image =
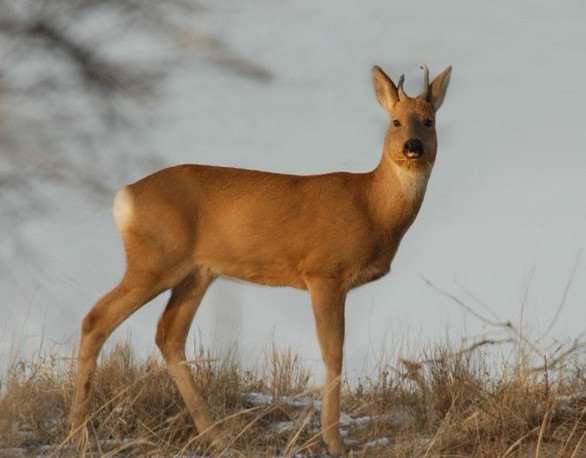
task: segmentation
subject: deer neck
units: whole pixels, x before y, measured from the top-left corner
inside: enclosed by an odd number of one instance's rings
[[[389,151],[385,148],[379,165],[372,173],[371,199],[373,216],[386,232],[402,234],[406,231],[416,217],[424,198],[433,163],[417,162],[393,158]]]

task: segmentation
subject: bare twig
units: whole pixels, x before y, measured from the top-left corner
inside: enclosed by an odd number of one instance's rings
[[[462,300],[456,296],[440,288],[424,277],[421,278],[432,288],[444,296],[450,299],[459,306],[485,324],[498,328],[505,329],[517,337],[519,344],[523,343],[527,345],[538,354],[543,355],[543,352],[532,342],[527,337],[522,330],[513,325],[512,321],[494,321],[481,314],[476,311]]]
[[[540,366],[535,367],[531,369],[531,372],[540,372],[546,369],[551,370],[557,369],[559,364],[566,360],[570,355],[575,353],[580,350],[586,348],[586,343],[578,338],[565,350],[554,358],[548,358],[546,363]]]
[[[566,303],[568,294],[575,277],[576,272],[580,261],[582,251],[579,251],[574,262],[570,275],[566,284],[559,304],[555,314],[546,330],[536,340],[536,342],[540,342],[544,337],[546,337],[553,328],[557,322]]]
[[[503,321],[495,321],[484,316],[479,313],[472,308],[457,296],[442,289],[433,283],[428,279],[422,276],[423,281],[430,287],[437,292],[451,300],[466,311],[484,323],[491,326],[511,329],[515,329],[510,321],[501,322]]]

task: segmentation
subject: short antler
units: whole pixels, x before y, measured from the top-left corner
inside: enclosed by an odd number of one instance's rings
[[[404,78],[404,74],[403,73],[400,77],[398,84],[398,90],[399,100],[402,101],[407,99],[408,97],[405,92],[403,87],[405,76]]]
[[[421,94],[417,97],[424,99],[427,99],[429,95],[429,69],[425,63],[422,63],[420,67],[423,70],[424,74],[423,90]]]

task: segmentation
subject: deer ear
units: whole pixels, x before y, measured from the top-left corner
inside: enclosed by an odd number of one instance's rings
[[[450,79],[452,67],[451,66],[446,69],[434,79],[430,86],[429,91],[428,100],[432,105],[435,111],[439,109],[442,104],[447,91]]]
[[[372,80],[376,95],[379,102],[387,111],[390,111],[399,99],[397,89],[395,85],[392,81],[383,71],[380,67],[374,66],[372,69]]]

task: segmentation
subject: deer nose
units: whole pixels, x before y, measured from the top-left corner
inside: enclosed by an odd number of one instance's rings
[[[407,157],[412,158],[418,158],[423,154],[424,150],[422,142],[418,139],[410,139],[405,142],[404,147],[404,153]]]

